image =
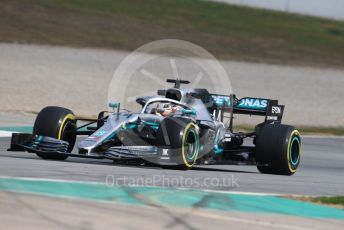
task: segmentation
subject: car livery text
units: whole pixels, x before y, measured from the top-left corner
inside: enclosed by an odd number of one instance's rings
[[[241,99],[240,99],[236,107],[239,108],[254,109],[261,110],[265,110],[267,107],[268,101],[267,99],[249,98],[243,98]]]

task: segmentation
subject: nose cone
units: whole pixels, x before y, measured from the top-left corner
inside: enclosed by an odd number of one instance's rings
[[[94,139],[90,137],[88,137],[88,138],[82,141],[78,144],[78,148],[79,150],[84,149],[90,149],[94,147],[97,143],[97,140]]]

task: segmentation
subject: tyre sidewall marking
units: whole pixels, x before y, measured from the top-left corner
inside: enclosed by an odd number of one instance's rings
[[[297,167],[299,162],[300,162],[302,152],[301,147],[300,134],[298,130],[293,130],[290,135],[289,138],[288,142],[287,155],[287,161],[289,170],[294,173],[297,171]],[[292,141],[293,141],[295,137],[298,139],[299,149],[299,154],[298,163],[296,165],[293,165],[291,159],[291,153],[290,155]]]
[[[69,114],[65,116],[61,123],[58,134],[58,138],[57,139],[61,140],[64,127],[67,121],[70,120],[75,121],[76,119],[76,118],[73,114]]]

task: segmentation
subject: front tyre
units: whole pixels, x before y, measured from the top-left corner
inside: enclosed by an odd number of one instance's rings
[[[300,134],[298,130],[291,126],[278,124],[268,124],[260,127],[256,140],[256,155],[257,167],[260,172],[268,174],[291,175],[295,173],[300,163],[301,157],[301,139]]]
[[[53,106],[49,106],[42,109],[37,116],[34,124],[33,131],[33,135],[45,136],[55,138],[61,140],[67,141],[69,144],[67,152],[71,152],[75,144],[76,138],[76,134],[73,132],[76,131],[76,119],[74,113],[70,110],[65,108]],[[57,154],[52,154],[46,155],[37,153],[38,156],[44,159],[61,160],[65,160],[68,156]]]
[[[198,158],[199,148],[200,145],[198,129],[195,123],[189,120],[190,119],[171,117],[166,117],[161,123],[159,129],[157,133],[157,141],[156,145],[163,147],[169,146],[173,154],[172,159],[179,169],[189,169],[193,167],[196,162]]]

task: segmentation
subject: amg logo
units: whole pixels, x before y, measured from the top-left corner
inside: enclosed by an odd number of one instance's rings
[[[281,107],[276,106],[272,106],[272,114],[281,114]]]

